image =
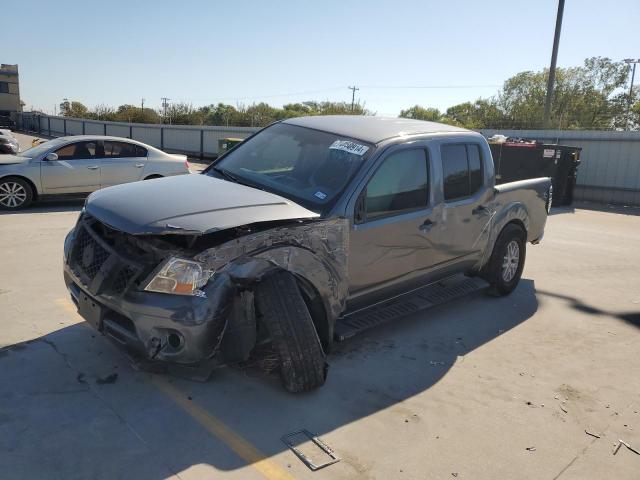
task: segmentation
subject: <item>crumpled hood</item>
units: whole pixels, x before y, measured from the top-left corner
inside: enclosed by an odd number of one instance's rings
[[[0,165],[5,164],[16,164],[23,163],[30,160],[30,158],[26,157],[16,156],[18,155],[4,154],[0,154]]]
[[[132,234],[153,234],[182,233],[201,234],[258,222],[313,218],[320,216],[283,197],[246,186],[200,174],[188,174],[177,176],[118,185],[95,192],[89,196],[86,206],[86,212],[115,229]]]

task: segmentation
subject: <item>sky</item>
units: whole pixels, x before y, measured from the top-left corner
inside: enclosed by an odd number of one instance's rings
[[[542,69],[549,66],[558,0],[487,0],[483,1],[375,0],[268,0],[203,1],[189,0],[108,0],[13,0],[2,2],[3,24],[0,30],[0,63],[19,64],[21,97],[27,107],[51,113],[64,97],[92,107],[102,104],[115,107],[127,103],[159,108],[162,97],[199,106],[213,103],[246,104],[263,101],[275,106],[307,100],[351,101],[350,85],[359,87],[355,98],[378,115],[397,116],[402,109],[417,105],[444,109],[457,103],[495,95],[505,79],[521,71]],[[640,0],[566,0],[557,66],[577,66],[590,56],[605,56],[618,60],[629,57],[640,58]]]

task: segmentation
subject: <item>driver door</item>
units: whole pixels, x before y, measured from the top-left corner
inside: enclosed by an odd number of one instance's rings
[[[434,251],[432,227],[436,224],[436,214],[433,210],[431,198],[429,158],[427,148],[414,148],[396,150],[386,156],[369,179],[365,188],[358,197],[354,222],[349,239],[349,309],[380,300],[409,289],[420,283],[433,265],[432,255]]]
[[[49,194],[89,193],[100,188],[101,147],[99,140],[72,142],[52,152],[58,154],[58,159],[53,161],[41,160],[41,179],[43,187],[43,193]]]

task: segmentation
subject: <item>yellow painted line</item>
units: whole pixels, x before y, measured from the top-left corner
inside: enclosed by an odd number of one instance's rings
[[[269,460],[266,455],[216,417],[192,401],[188,399],[186,395],[164,378],[157,375],[152,375],[152,384],[172,400],[210,433],[224,443],[242,459],[259,472],[266,478],[270,480],[295,480],[291,474],[275,463]],[[68,313],[77,315],[76,305],[68,299],[60,298],[55,300],[56,304]]]
[[[188,399],[184,394],[164,378],[154,375],[152,383],[212,434],[222,441],[240,457],[267,478],[277,480],[292,480],[294,477],[275,463],[267,459],[266,455],[221,421],[207,411]]]

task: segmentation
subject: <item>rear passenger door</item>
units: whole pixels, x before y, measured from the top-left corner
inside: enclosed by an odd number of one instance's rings
[[[492,187],[488,182],[485,161],[480,143],[470,143],[440,144],[440,155],[443,184],[443,198],[442,219],[437,235],[439,243],[445,248],[439,250],[439,262],[445,267],[461,270],[469,268],[475,264],[484,250],[490,229],[491,213],[488,205],[493,196]]]
[[[147,150],[139,145],[122,141],[104,140],[104,158],[102,159],[101,182],[101,188],[108,187],[108,186],[141,180],[142,176],[147,160]]]
[[[364,188],[359,192],[355,206],[354,221],[349,238],[349,254],[350,308],[392,295],[396,291],[403,291],[418,283],[432,263],[431,258],[432,248],[431,229],[436,223],[432,209],[429,158],[427,148],[401,148],[390,153],[377,163],[369,177]]]

